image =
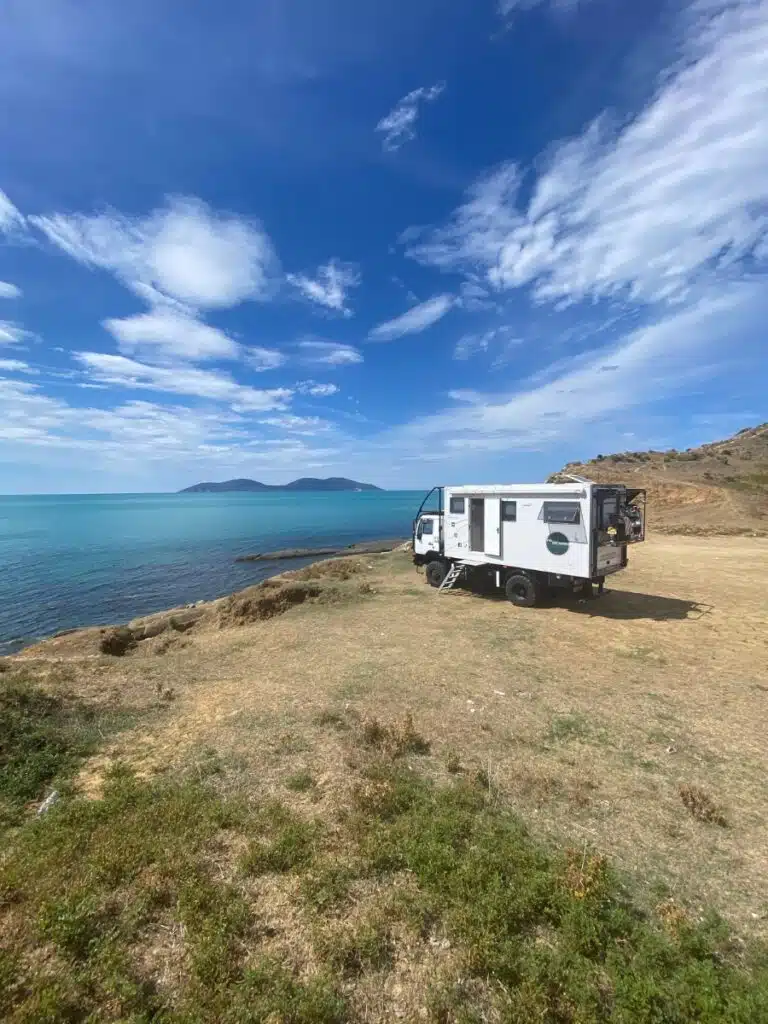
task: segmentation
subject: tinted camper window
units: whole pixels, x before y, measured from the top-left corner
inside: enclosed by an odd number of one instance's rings
[[[450,502],[450,514],[465,514],[465,497],[451,497]]]
[[[545,501],[543,504],[543,520],[549,523],[568,524],[579,524],[581,520],[580,513],[580,506],[578,502]]]
[[[516,522],[516,501],[501,500],[501,520],[507,522]]]

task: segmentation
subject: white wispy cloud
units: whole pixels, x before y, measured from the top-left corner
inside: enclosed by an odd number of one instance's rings
[[[12,359],[0,359],[0,371],[11,372],[17,372],[32,373],[36,371],[25,362],[23,361]]]
[[[328,421],[318,417],[307,417],[288,414],[270,417],[258,421],[264,425],[297,433],[310,435],[329,430],[331,425]]]
[[[24,228],[25,224],[24,218],[20,212],[14,205],[6,194],[0,188],[0,232],[13,233]]]
[[[434,101],[441,95],[445,87],[445,82],[440,82],[430,87],[423,87],[413,90],[400,100],[390,112],[378,122],[375,130],[383,135],[382,146],[387,151],[396,151],[405,143],[415,138],[416,133],[415,128],[419,113],[420,104]]]
[[[306,299],[329,310],[339,313],[347,317],[353,314],[347,303],[347,296],[349,291],[360,284],[361,276],[356,265],[333,259],[326,264],[319,267],[314,277],[302,274],[288,274],[287,279]]]
[[[340,390],[338,386],[332,383],[321,383],[311,380],[297,382],[295,386],[296,393],[316,397],[329,397],[337,394]]]
[[[175,197],[145,218],[130,218],[115,212],[94,215],[56,214],[28,218],[54,244],[84,265],[108,270],[147,299],[152,295],[149,289],[199,309],[232,307],[246,300],[264,300],[274,293],[278,271],[277,258],[270,240],[257,221],[215,211],[197,198]]]
[[[180,486],[198,479],[235,475],[239,470],[285,472],[288,465],[295,474],[330,465],[340,456],[339,450],[310,442],[311,424],[302,432],[282,423],[289,437],[268,436],[261,423],[248,413],[207,407],[159,404],[137,399],[106,408],[72,406],[62,399],[49,397],[33,382],[0,377],[0,439],[4,460],[23,469],[33,464],[46,473],[47,480],[88,480],[98,466],[101,484],[124,485],[127,478],[138,488]]]
[[[0,298],[13,299],[21,298],[22,293],[21,289],[11,283],[0,281]]]
[[[356,348],[350,345],[341,343],[309,339],[301,342],[297,345],[301,361],[308,365],[327,366],[331,367],[363,363],[363,356]]]
[[[453,392],[464,404],[393,429],[385,439],[390,446],[424,445],[425,437],[437,439],[442,446],[493,451],[571,436],[578,427],[618,414],[626,417],[635,407],[700,387],[703,380],[719,376],[722,360],[728,357],[732,337],[736,335],[754,345],[759,345],[768,299],[759,283],[730,285],[687,305],[665,308],[658,321],[629,332],[600,350],[564,362],[560,370],[541,383],[531,381],[508,394]]]
[[[578,7],[580,0],[498,0],[497,7],[498,14],[505,19],[509,19],[515,14],[522,11],[531,10],[538,6],[549,6],[558,10],[565,11],[569,11]]]
[[[12,322],[0,320],[0,345],[7,344],[14,344],[22,341],[29,337],[29,333]]]
[[[285,354],[277,350],[259,346],[241,346],[241,352],[243,360],[251,369],[260,372],[277,369],[285,364],[287,360]]]
[[[458,302],[462,308],[472,312],[482,311],[491,309],[497,304],[490,288],[471,278],[462,282],[459,288]]]
[[[160,366],[150,365],[119,355],[90,352],[77,352],[75,357],[97,382],[128,388],[142,389],[173,393],[224,402],[237,411],[263,411],[285,408],[292,395],[292,391],[285,388],[269,389],[257,389],[240,384],[225,373],[203,370],[190,366]]]
[[[449,294],[440,294],[412,308],[400,316],[375,327],[368,333],[368,339],[374,341],[389,341],[408,334],[418,333],[433,325],[446,315],[455,303],[454,297]]]
[[[148,312],[125,318],[104,320],[103,325],[117,341],[119,351],[128,355],[142,355],[150,361],[165,361],[184,360],[199,361],[225,359],[238,359],[241,347],[223,331],[205,324],[193,315],[171,307],[159,306]]]
[[[507,324],[480,333],[466,334],[459,339],[454,348],[453,358],[462,361],[468,360],[477,354],[495,351],[494,365],[498,366],[507,359],[511,350],[516,348],[523,343],[524,339],[517,336],[513,328]]]
[[[703,283],[733,278],[745,260],[760,261],[768,226],[768,131],[764,114],[768,107],[768,2],[764,0],[727,0],[694,8],[705,12],[692,29],[683,60],[674,73],[663,76],[656,93],[645,109],[616,133],[600,118],[580,136],[561,144],[535,182],[526,204],[521,201],[522,169],[508,162],[477,181],[448,224],[411,247],[412,256],[445,269],[484,270],[489,285],[502,290],[528,286],[538,301],[568,302],[622,296],[636,302],[679,301]]]

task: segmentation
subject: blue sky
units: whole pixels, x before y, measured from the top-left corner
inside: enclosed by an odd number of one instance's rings
[[[391,487],[540,478],[569,460],[615,450],[692,446],[768,418],[768,287],[768,0],[389,0],[201,0],[0,0],[0,493],[173,490],[202,479],[248,476],[277,484],[301,475],[346,475]]]

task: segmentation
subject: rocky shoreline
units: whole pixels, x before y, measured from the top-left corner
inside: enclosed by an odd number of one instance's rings
[[[407,542],[407,538],[399,538],[362,542],[342,547],[304,548],[291,548],[268,552],[259,552],[236,557],[234,562],[271,561],[277,561],[304,558],[382,553],[394,550],[403,544]]]
[[[139,616],[123,624],[85,626],[66,629],[47,636],[35,638],[18,650],[10,652],[7,657],[34,658],[43,650],[46,657],[57,656],[84,638],[91,638],[99,653],[120,657],[130,652],[144,641],[158,639],[163,634],[173,641],[196,626],[204,619],[215,619],[220,610],[240,601],[269,604],[276,593],[291,599],[303,598],[317,587],[311,563],[299,569],[285,569],[233,593],[208,600],[202,600]],[[237,561],[261,561],[318,557],[319,563],[324,561],[323,555],[335,554],[338,558],[329,564],[328,577],[346,579],[347,571],[341,568],[346,558],[404,550],[410,547],[410,541],[398,538],[358,543],[337,549],[287,549],[283,551],[242,557]],[[165,644],[158,648],[157,653],[164,653]],[[304,578],[311,581],[307,587],[303,582]]]

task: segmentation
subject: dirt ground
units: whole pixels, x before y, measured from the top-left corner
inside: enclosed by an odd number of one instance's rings
[[[580,603],[573,598],[535,609],[516,609],[504,600],[458,591],[437,595],[402,552],[358,558],[351,583],[329,603],[307,600],[271,617],[224,627],[209,615],[189,630],[148,639],[120,658],[99,653],[97,629],[40,644],[15,659],[104,705],[154,710],[115,740],[81,773],[81,787],[96,794],[104,767],[116,758],[129,760],[142,774],[193,769],[200,759],[218,754],[233,785],[285,793],[285,780],[303,770],[314,776],[313,807],[337,801],[349,775],[348,751],[333,723],[352,716],[386,721],[411,712],[418,731],[432,742],[426,769],[436,777],[482,769],[497,800],[517,808],[536,834],[605,852],[652,897],[660,885],[670,886],[679,900],[716,906],[745,934],[768,936],[768,813],[766,715],[768,696],[768,539],[656,537],[632,550],[632,565],[597,602]],[[680,786],[700,787],[694,810],[709,798],[721,822],[698,820],[681,799]]]

